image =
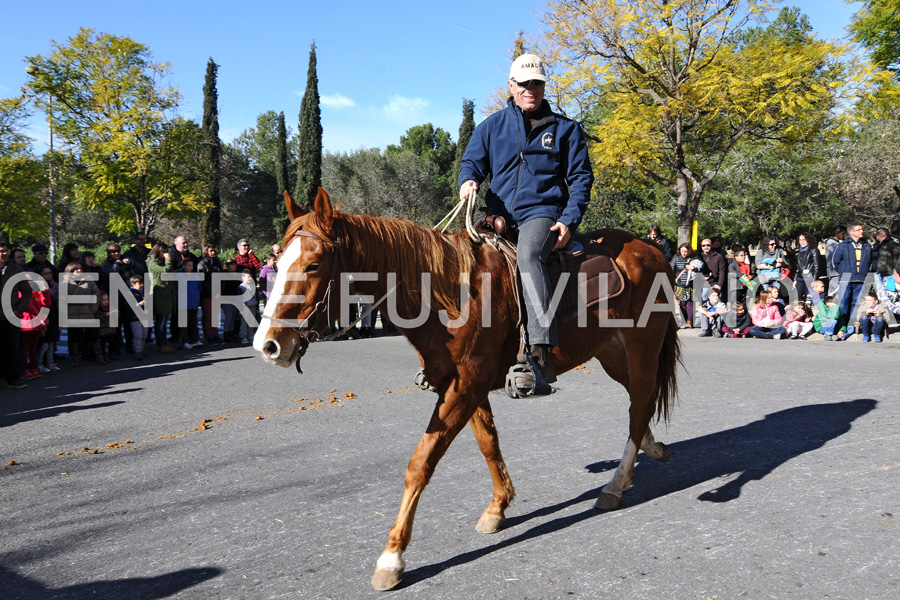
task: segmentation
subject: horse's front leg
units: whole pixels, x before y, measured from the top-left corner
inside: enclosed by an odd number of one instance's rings
[[[449,446],[476,410],[477,401],[472,400],[473,396],[448,390],[438,402],[427,429],[408,464],[405,477],[405,488],[397,519],[389,534],[389,541],[378,561],[370,584],[377,590],[387,590],[393,588],[401,581],[405,568],[402,556],[410,541],[415,513],[419,498],[433,473],[439,461]]]
[[[500,451],[498,435],[493,420],[493,416],[489,402],[486,398],[469,421],[477,442],[488,465],[494,488],[493,499],[480,518],[476,526],[477,530],[483,533],[495,533],[501,529],[505,521],[505,511],[515,496],[513,485]]]

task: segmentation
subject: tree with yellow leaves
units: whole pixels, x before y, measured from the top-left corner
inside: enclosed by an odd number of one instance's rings
[[[549,59],[556,60],[561,103],[586,116],[588,134],[593,140],[592,159],[599,181],[615,187],[634,174],[669,189],[677,205],[678,243],[687,241],[705,189],[717,175],[726,157],[739,141],[753,138],[793,143],[806,141],[841,128],[841,111],[864,94],[879,76],[874,69],[850,56],[848,49],[810,36],[745,35],[750,19],[762,19],[772,6],[763,0],[552,0],[546,18]]]

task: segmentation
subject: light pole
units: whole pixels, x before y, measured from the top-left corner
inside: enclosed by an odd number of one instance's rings
[[[49,158],[48,162],[49,166],[49,208],[50,230],[50,252],[49,256],[51,263],[55,262],[57,257],[56,209],[55,202],[55,185],[54,158],[52,95],[48,91],[49,143]],[[35,65],[29,65],[25,70],[30,76],[35,77],[40,71]]]

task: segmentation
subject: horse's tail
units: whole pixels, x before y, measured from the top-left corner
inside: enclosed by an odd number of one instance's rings
[[[654,396],[656,400],[656,408],[657,420],[662,419],[668,423],[673,404],[677,395],[677,370],[679,365],[683,365],[680,342],[677,335],[678,327],[673,313],[670,318],[661,350],[659,356],[654,392]]]

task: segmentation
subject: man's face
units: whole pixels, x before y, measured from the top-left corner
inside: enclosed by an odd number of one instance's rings
[[[248,242],[243,242],[239,247],[239,252],[242,256],[246,254],[250,251],[250,247]]]
[[[0,246],[0,266],[6,266],[9,258],[9,249],[4,246]]]
[[[176,249],[180,251],[184,251],[186,249],[187,243],[186,239],[182,236],[178,236],[174,241]]]
[[[272,251],[276,256],[277,257],[281,255],[282,251],[282,247],[278,244],[274,244],[272,247]]]
[[[864,235],[864,230],[861,225],[857,225],[851,228],[850,228],[849,232],[852,238],[855,242],[860,240]]]
[[[706,253],[710,253],[712,245],[710,240],[708,239],[703,239],[700,244],[702,252]]]
[[[879,242],[883,242],[887,237],[887,236],[884,232],[880,231],[878,231],[875,236],[877,241]]]
[[[520,87],[519,83],[509,80],[508,83],[510,92],[517,106],[524,111],[529,112],[536,110],[540,105],[544,97],[545,87],[544,82],[536,80],[520,83],[527,84],[527,87]]]
[[[17,250],[13,257],[14,262],[20,266],[25,266],[27,261],[26,260],[26,253],[22,250]]]

